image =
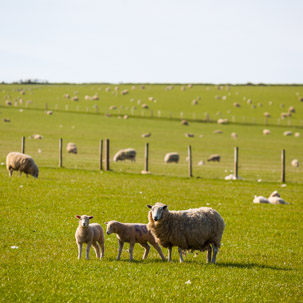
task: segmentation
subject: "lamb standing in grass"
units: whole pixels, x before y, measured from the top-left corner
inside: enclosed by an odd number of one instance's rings
[[[215,263],[218,250],[220,246],[222,236],[225,226],[224,221],[218,212],[208,207],[203,207],[195,209],[191,209],[180,211],[169,211],[167,205],[161,203],[157,203],[153,206],[147,205],[150,209],[148,217],[149,221],[147,227],[152,233],[158,243],[169,250],[168,261],[171,261],[172,246],[178,246],[180,262],[183,262],[182,250],[193,250],[208,251],[208,262]]]
[[[93,218],[93,216],[89,216],[83,215],[81,216],[77,215],[76,218],[80,220],[79,225],[77,229],[75,234],[76,242],[78,246],[78,259],[80,259],[82,254],[82,249],[83,243],[87,243],[86,252],[86,259],[89,260],[89,254],[91,245],[92,245],[96,253],[98,259],[104,257],[104,233],[102,228],[100,224],[95,223],[89,224],[89,220]],[[100,246],[101,248],[101,257],[100,256]]]
[[[134,260],[133,259],[133,251],[135,243],[139,243],[145,249],[143,259],[147,258],[150,248],[147,242],[148,242],[156,249],[163,260],[165,260],[165,258],[160,247],[156,242],[152,234],[147,228],[146,224],[136,223],[123,223],[116,221],[110,221],[105,223],[107,226],[107,234],[116,233],[117,238],[119,243],[119,250],[117,260],[120,260],[121,253],[125,242],[129,242],[129,247],[130,261]]]
[[[38,166],[36,164],[32,158],[28,155],[22,153],[16,152],[10,152],[7,156],[6,161],[6,165],[7,169],[9,172],[9,176],[11,177],[14,170],[19,171],[19,178],[21,175],[23,171],[27,176],[28,178],[28,174],[32,175],[33,177],[38,178],[39,172]]]

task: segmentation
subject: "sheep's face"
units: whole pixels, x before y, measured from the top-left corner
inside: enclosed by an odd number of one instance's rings
[[[160,221],[163,216],[163,211],[167,209],[167,205],[160,203],[156,203],[156,205],[152,206],[151,205],[147,205],[147,207],[149,207],[151,209],[152,217],[154,221]]]
[[[93,218],[93,216],[87,216],[85,215],[79,216],[78,215],[75,217],[79,219],[79,225],[84,228],[87,228],[89,225],[89,220]]]
[[[111,235],[109,234],[117,232],[116,231],[116,221],[112,221],[108,222],[105,222],[106,226],[107,224],[107,229],[106,231],[107,235]]]

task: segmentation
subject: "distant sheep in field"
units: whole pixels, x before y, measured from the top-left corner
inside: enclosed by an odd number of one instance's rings
[[[111,110],[116,110],[117,108],[117,106],[113,105],[108,108]]]
[[[77,153],[77,147],[75,143],[68,143],[66,149],[68,153],[78,154]]]
[[[99,99],[98,95],[94,95],[92,98],[92,100],[97,100],[95,101],[99,100]]]
[[[268,118],[272,117],[271,116],[268,112],[264,112],[264,116]]]
[[[282,199],[277,191],[274,191],[269,197],[268,199],[269,203],[274,204],[289,204],[287,203]]]
[[[233,105],[235,107],[240,107],[240,104],[236,102],[234,102]]]
[[[183,125],[188,126],[189,125],[187,120],[182,120],[181,123]]]
[[[185,133],[185,136],[191,138],[195,137],[194,136],[194,134],[190,133]]]
[[[79,219],[79,225],[77,229],[75,234],[76,242],[78,246],[78,259],[81,259],[83,242],[87,244],[86,251],[86,258],[88,261],[89,257],[90,248],[92,245],[95,251],[97,259],[104,257],[104,233],[102,228],[100,224],[96,223],[88,223],[94,216],[89,216],[83,215],[81,216],[77,215],[76,218]],[[100,246],[101,248],[101,256],[100,253]]]
[[[198,162],[198,166],[202,166],[205,165],[205,162],[202,160]]]
[[[121,95],[126,95],[130,92],[126,89],[122,91],[121,90]]]
[[[286,131],[282,134],[285,136],[292,136],[292,132],[290,131]]]
[[[192,105],[198,105],[198,101],[195,99],[192,101]]]
[[[146,259],[148,255],[150,248],[149,243],[156,249],[162,259],[165,260],[165,258],[160,247],[156,242],[154,237],[150,231],[147,228],[146,224],[136,223],[123,223],[116,221],[104,222],[107,226],[107,234],[109,235],[113,233],[116,233],[119,245],[119,250],[117,260],[120,260],[121,253],[125,242],[129,243],[129,260],[132,261],[133,259],[133,251],[135,243],[139,243],[145,250],[142,259]]]
[[[221,130],[214,130],[214,132],[212,133],[217,134],[223,134],[223,131]]]
[[[254,203],[269,203],[269,200],[263,196],[257,196],[255,195],[253,202]]]
[[[251,105],[252,103],[252,99],[248,99],[247,102],[247,104]]]
[[[143,138],[150,137],[151,135],[151,133],[145,133],[141,135]]]
[[[192,250],[206,251],[208,252],[207,256],[208,262],[216,263],[216,256],[221,244],[221,240],[225,226],[224,221],[218,212],[213,209],[206,207],[204,207],[179,211],[169,211],[167,205],[161,203],[157,203],[153,206],[149,205],[146,206],[150,209],[148,216],[149,223],[148,223],[147,227],[153,234],[157,242],[164,247],[169,248],[168,261],[171,261],[172,247],[177,245],[178,249],[180,262],[183,262],[183,258],[182,254],[184,250]]]
[[[6,118],[3,118],[3,122],[4,122],[8,123],[12,121],[11,120]]]
[[[115,162],[121,161],[130,160],[133,162],[135,162],[136,158],[136,150],[132,148],[126,148],[128,149],[123,149],[119,151],[114,155],[113,160]]]
[[[129,116],[125,114],[123,117],[123,119],[128,119],[129,117]]]
[[[215,162],[217,162],[215,161],[220,162],[221,157],[219,156],[221,155],[216,154],[212,154],[207,160],[208,162],[212,162],[210,161]]]
[[[48,115],[52,115],[54,113],[51,111],[46,111],[47,116]]]
[[[38,166],[36,164],[32,158],[28,155],[22,153],[16,152],[11,152],[7,155],[6,160],[6,167],[9,172],[9,176],[11,177],[14,170],[19,172],[19,177],[21,176],[22,172],[26,174],[28,178],[28,174],[32,175],[33,177],[38,178],[39,172]]]
[[[110,90],[110,87],[108,87],[104,90],[107,92],[110,92],[111,88]]]
[[[297,132],[293,135],[297,138],[300,137],[300,133],[298,132]]]
[[[148,109],[149,108],[147,104],[143,104],[140,106],[144,109]]]
[[[232,138],[236,140],[238,139],[238,137],[237,133],[233,132],[232,131],[231,136]]]
[[[220,119],[216,122],[219,124],[227,124],[228,123],[228,119]]]
[[[263,135],[270,135],[271,131],[268,129],[264,129],[263,131]]]
[[[171,152],[173,153],[167,153],[164,158],[164,161],[167,163],[178,163],[179,161],[179,154],[175,152]]]
[[[292,105],[290,108],[289,106],[288,112],[291,113],[295,113],[296,111],[294,107]]]
[[[75,96],[71,99],[74,101],[79,101],[79,100],[78,96]]]
[[[64,94],[64,98],[69,99],[70,97],[70,95],[68,94]]]
[[[291,117],[291,113],[281,113],[281,115],[280,115],[282,119],[284,119],[288,117]]]
[[[294,167],[299,167],[299,163],[298,159],[294,159],[291,161],[291,165]]]
[[[38,134],[34,134],[32,135],[28,138],[33,139],[39,140],[44,138],[42,137],[44,136],[42,136]]]
[[[8,100],[6,100],[5,104],[8,106],[12,106],[12,102]]]

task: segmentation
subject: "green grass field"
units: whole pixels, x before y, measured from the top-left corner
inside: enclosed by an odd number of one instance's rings
[[[124,96],[116,92],[113,85],[66,85],[26,86],[0,85],[0,203],[2,221],[0,265],[0,301],[11,302],[161,302],[301,302],[303,296],[302,229],[303,167],[291,168],[290,161],[295,158],[302,162],[303,143],[302,138],[303,103],[298,98],[303,95],[302,87],[233,86],[219,90],[214,86],[194,86],[183,91],[176,84],[173,90],[167,91],[163,85],[145,85],[144,91],[138,84],[133,91],[130,85],[119,85],[119,90],[128,89],[130,94]],[[206,264],[206,253],[188,254],[183,265],[178,262],[177,248],[173,248],[173,262],[163,262],[152,247],[147,260],[142,261],[143,247],[135,246],[133,263],[128,261],[128,244],[125,245],[120,262],[116,261],[118,245],[115,235],[105,236],[105,259],[97,260],[92,249],[89,261],[77,259],[77,247],[74,236],[78,223],[74,215],[94,215],[93,222],[99,222],[105,230],[104,222],[110,220],[147,223],[147,205],[158,201],[168,204],[170,209],[178,210],[208,205],[217,210],[225,220],[226,227],[216,265]],[[26,136],[25,151],[34,158],[40,169],[39,179],[19,177],[16,171],[10,179],[4,165],[7,152],[20,150],[21,136]],[[112,172],[99,171],[99,139],[111,139],[111,156],[121,148],[134,147],[137,151],[136,163],[111,163]],[[290,205],[264,205],[251,203],[255,194],[267,196],[276,189]],[[78,145],[78,155],[63,154],[63,168],[58,168],[58,138],[63,138],[64,146],[70,141]],[[239,174],[244,180],[225,181],[224,177],[233,171],[233,149],[239,145],[240,159]],[[150,175],[141,175],[145,142],[150,144]],[[286,149],[286,187],[280,184],[281,149]],[[166,165],[163,160],[166,152],[179,151],[181,159],[179,164]],[[193,178],[187,178],[187,147],[190,143],[193,151]],[[225,125],[196,121],[205,118],[206,111],[213,121],[220,117],[236,121]],[[212,152],[222,156],[221,163],[207,163],[201,167],[196,164],[201,160],[205,161]],[[292,105],[297,111],[291,118],[278,121],[281,111],[285,111]],[[83,96],[96,94],[101,98],[97,101],[85,101]],[[79,96],[80,100],[76,102],[63,98],[66,93]],[[263,112],[271,112],[270,124],[265,127]],[[300,137],[282,135],[285,130],[301,133]],[[180,111],[189,122],[189,126],[181,126]],[[31,134],[42,134],[43,140],[28,139]],[[54,115],[49,116],[44,113],[45,102]],[[271,130],[270,136],[262,136],[264,127]],[[140,109],[142,103],[147,103],[152,111]],[[141,133],[152,132],[151,138],[142,138]],[[192,106],[192,99],[201,97],[198,105]],[[195,133],[195,138],[184,137],[185,132]],[[213,135],[215,129],[222,129],[223,135]],[[231,132],[238,133],[238,141],[231,138]],[[241,108],[233,108],[233,102],[241,102]],[[247,104],[247,98],[253,99],[254,108]],[[227,96],[227,100],[215,99],[216,95]],[[108,110],[110,105],[117,105],[117,111]],[[5,100],[12,100],[12,106],[5,106]],[[147,100],[152,95],[158,102]],[[11,123],[3,122],[3,118],[10,119]],[[120,118],[127,113],[130,119]],[[26,95],[19,95],[22,87]],[[112,117],[106,117],[103,113],[111,113]],[[110,86],[110,93],[104,90]],[[26,106],[28,99],[33,102]],[[23,104],[18,101],[21,96]]]

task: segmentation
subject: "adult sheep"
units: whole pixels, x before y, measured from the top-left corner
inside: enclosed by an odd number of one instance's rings
[[[167,153],[164,158],[164,161],[167,163],[171,163],[173,162],[178,163],[179,161],[179,154],[174,152],[170,153]]]
[[[78,154],[77,153],[77,147],[75,143],[70,142],[69,144],[68,142],[66,149],[68,153]]]
[[[136,150],[132,148],[126,148],[128,149],[123,149],[119,151],[114,155],[113,160],[114,162],[121,161],[130,160],[134,162],[136,159]]]
[[[219,250],[222,236],[225,226],[224,221],[218,212],[208,207],[204,207],[179,211],[169,211],[167,205],[158,202],[154,206],[148,205],[146,206],[151,209],[148,216],[149,223],[148,223],[147,227],[152,233],[156,239],[157,242],[164,247],[167,247],[169,252],[168,261],[171,261],[172,246],[178,246],[180,262],[183,262],[182,250],[196,250],[203,251],[207,250],[208,262],[215,263],[218,250]]]
[[[14,170],[19,171],[19,175],[20,177],[23,171],[27,176],[28,178],[28,174],[32,175],[33,177],[38,178],[39,172],[38,166],[36,164],[32,158],[28,155],[22,153],[16,152],[11,152],[7,155],[6,160],[6,165],[7,169],[9,172],[9,176],[12,176],[12,174]]]

